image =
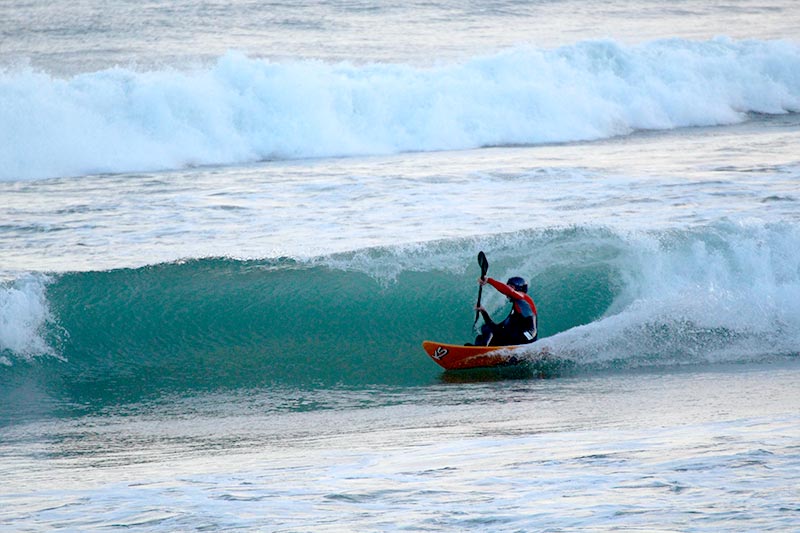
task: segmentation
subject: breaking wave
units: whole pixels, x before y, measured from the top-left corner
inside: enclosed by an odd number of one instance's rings
[[[264,386],[303,389],[322,387],[420,386],[439,379],[441,371],[420,349],[423,338],[459,343],[471,340],[477,269],[474,250],[484,248],[491,261],[489,274],[500,279],[519,273],[527,274],[540,314],[540,340],[531,347],[532,356],[545,347],[565,365],[555,372],[610,371],[621,368],[762,361],[799,355],[800,342],[800,228],[789,225],[722,224],[695,230],[622,235],[602,228],[572,228],[525,232],[404,247],[371,249],[308,260],[276,259],[251,260],[201,259],[129,269],[55,274],[29,274],[0,285],[0,404],[14,407],[33,398],[56,398],[77,405],[98,405],[170,391]],[[484,300],[497,316],[506,311],[506,302],[493,291],[486,291]]]
[[[0,72],[0,180],[23,180],[91,174],[144,171],[268,160],[460,149],[488,146],[590,140],[626,134],[636,130],[727,124],[743,121],[750,112],[774,114],[800,111],[800,45],[784,41],[736,41],[720,38],[701,42],[673,38],[629,47],[610,41],[590,41],[555,49],[519,48],[458,63],[426,68],[400,64],[333,64],[316,61],[273,62],[230,52],[205,68],[140,71],[121,67],[62,78],[25,67],[7,67]]]

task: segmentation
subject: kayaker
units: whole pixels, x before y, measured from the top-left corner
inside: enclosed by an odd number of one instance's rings
[[[482,346],[504,346],[524,344],[534,342],[538,336],[538,317],[534,300],[527,294],[528,288],[527,282],[521,277],[513,276],[505,284],[490,277],[483,277],[479,279],[479,284],[484,285],[489,284],[509,299],[513,304],[509,315],[501,322],[495,323],[482,305],[476,307],[484,319],[484,323],[481,327],[481,333],[475,338],[475,345]]]

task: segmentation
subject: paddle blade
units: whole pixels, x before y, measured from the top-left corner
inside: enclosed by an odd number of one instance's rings
[[[488,270],[489,264],[487,258],[483,251],[480,251],[478,255],[478,263],[480,267],[481,271],[481,277],[485,277]]]

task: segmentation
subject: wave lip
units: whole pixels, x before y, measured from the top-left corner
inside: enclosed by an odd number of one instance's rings
[[[141,72],[121,67],[60,79],[28,68],[0,70],[0,180],[38,179],[89,174],[172,169],[194,165],[242,163],[268,159],[285,159],[476,148],[483,146],[563,142],[604,138],[640,130],[728,124],[743,120],[748,112],[775,114],[800,111],[800,45],[785,41],[736,41],[720,38],[710,41],[664,40],[628,47],[609,41],[590,41],[551,50],[522,47],[460,63],[427,68],[396,64],[330,64],[317,61],[273,62],[231,51],[206,68]]]

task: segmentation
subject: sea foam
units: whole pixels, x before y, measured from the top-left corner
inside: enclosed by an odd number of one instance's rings
[[[707,363],[759,360],[778,355],[797,356],[800,339],[800,262],[795,251],[800,243],[800,234],[796,226],[765,226],[757,223],[745,224],[721,223],[713,227],[683,232],[648,234],[639,233],[627,240],[620,278],[621,289],[603,315],[591,323],[566,330],[545,341],[555,353],[575,355],[582,363],[603,364],[620,364],[623,358],[625,366],[640,366]]]
[[[37,274],[26,274],[11,282],[0,283],[0,364],[7,365],[11,364],[11,360],[2,354],[13,354],[17,357],[28,358],[41,354],[56,355],[44,337],[44,331],[52,319],[46,295],[45,287],[49,277]]]
[[[102,173],[115,173],[252,162],[261,160],[344,156],[587,140],[627,134],[636,130],[729,124],[744,120],[750,112],[775,114],[800,111],[800,44],[784,41],[736,41],[720,38],[701,42],[673,38],[629,47],[610,41],[590,41],[554,49],[520,47],[451,64],[423,67],[410,65],[330,63],[306,60],[275,62],[230,52],[206,67],[144,71],[120,67],[62,78],[26,67],[0,69],[0,180],[25,180]]]

